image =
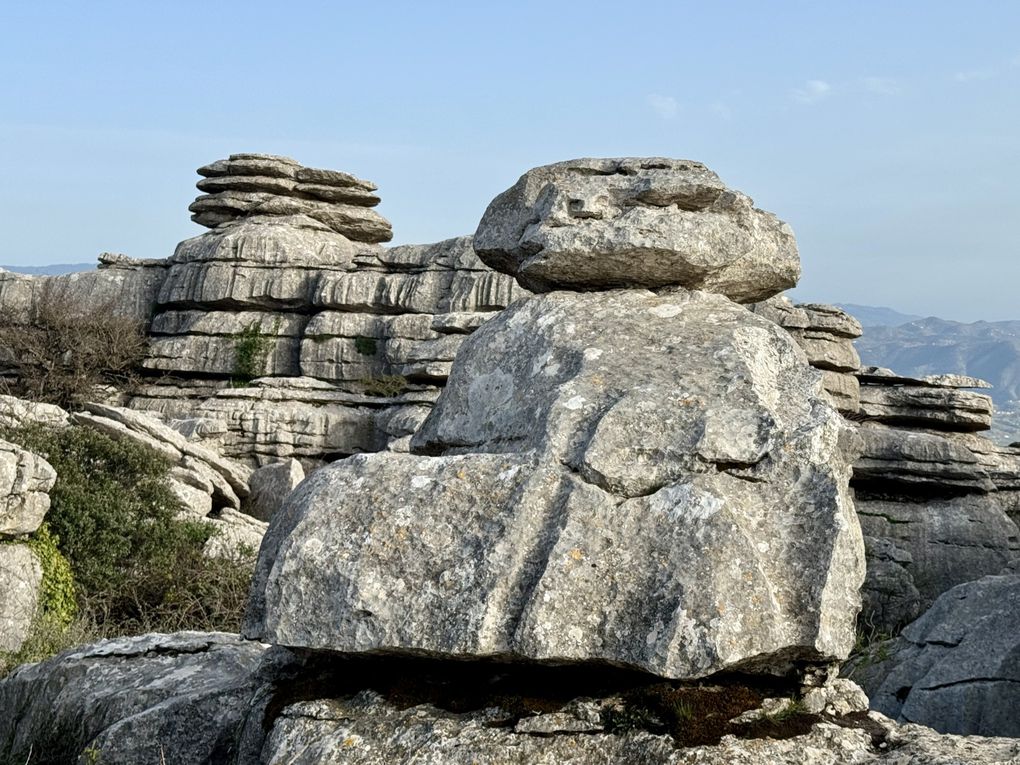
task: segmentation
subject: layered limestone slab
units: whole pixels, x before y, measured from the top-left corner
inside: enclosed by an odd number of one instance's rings
[[[637,667],[669,677],[697,678],[728,669],[778,670],[792,660],[831,660],[850,651],[863,573],[863,545],[847,487],[856,441],[852,430],[820,397],[820,380],[784,331],[720,296],[705,293],[626,291],[582,294],[554,293],[518,302],[466,339],[439,403],[412,441],[412,449],[435,456],[384,454],[358,456],[329,465],[308,478],[273,519],[261,553],[245,633],[283,645],[346,652],[386,651],[461,656],[498,656],[547,661],[600,661]]]
[[[481,259],[496,270],[515,275],[522,285],[534,291],[606,289],[616,287],[659,287],[673,285],[721,293],[741,303],[762,300],[795,285],[801,271],[793,230],[773,215],[753,207],[751,198],[727,188],[716,174],[698,162],[660,158],[625,158],[617,159],[579,159],[536,168],[524,174],[515,186],[495,198],[486,210],[475,234],[475,247]]]
[[[882,422],[963,432],[988,430],[991,426],[993,406],[989,396],[962,389],[906,385],[891,386],[867,384],[861,387],[861,413]]]

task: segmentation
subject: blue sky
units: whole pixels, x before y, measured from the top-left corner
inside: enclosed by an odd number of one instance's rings
[[[798,298],[879,305],[962,320],[1020,319],[1020,3],[1010,2],[565,2],[171,2],[4,2],[0,6],[0,224],[0,263],[27,265],[92,261],[100,251],[120,251],[136,257],[167,257],[179,240],[202,232],[187,217],[198,166],[236,151],[280,152],[312,165],[348,170],[377,183],[398,243],[428,242],[473,231],[487,203],[529,167],[579,156],[669,156],[703,160],[726,181],[793,225],[805,267]]]

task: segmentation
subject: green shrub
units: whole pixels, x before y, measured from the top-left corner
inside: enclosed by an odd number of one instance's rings
[[[58,628],[67,627],[74,619],[78,611],[75,582],[69,561],[59,550],[59,540],[51,531],[48,523],[43,523],[40,527],[28,540],[28,545],[36,555],[40,562],[43,574],[40,590],[39,618],[46,619]]]
[[[182,508],[168,481],[170,465],[164,457],[142,445],[113,439],[85,427],[55,429],[33,426],[6,434],[6,438],[44,456],[58,472],[46,521],[74,577],[77,604],[84,617],[105,632],[121,634],[185,629],[237,631],[252,570],[250,559],[208,559],[202,551],[215,529],[205,522],[178,518]]]
[[[367,356],[375,356],[378,350],[377,342],[375,338],[362,336],[355,337],[355,348],[359,354]]]
[[[235,341],[234,381],[244,384],[266,373],[269,356],[273,349],[275,341],[275,334],[279,329],[279,319],[274,326],[274,335],[262,333],[261,321],[253,321],[233,337]]]

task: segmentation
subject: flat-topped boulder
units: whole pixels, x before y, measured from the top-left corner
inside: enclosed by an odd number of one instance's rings
[[[750,197],[727,188],[714,172],[695,161],[660,158],[622,158],[614,159],[578,159],[535,168],[524,174],[513,187],[496,197],[485,212],[475,235],[475,248],[482,260],[498,271],[513,274],[524,287],[539,292],[560,289],[594,290],[628,287],[678,286],[721,293],[741,303],[762,300],[795,285],[800,275],[800,263],[793,231],[775,216],[754,207]]]

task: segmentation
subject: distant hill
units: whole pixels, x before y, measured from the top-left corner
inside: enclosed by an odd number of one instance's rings
[[[841,303],[836,305],[856,317],[864,327],[883,326],[894,327],[925,318],[919,315],[905,314],[890,308]]]
[[[0,270],[10,271],[10,272],[33,275],[55,275],[80,272],[93,270],[97,267],[95,263],[77,264],[58,264],[42,266],[28,266],[0,265]]]
[[[988,392],[996,403],[993,436],[1000,442],[1020,441],[1020,321],[960,323],[932,317],[886,326],[869,325],[851,306],[845,306],[866,325],[865,335],[855,342],[864,364],[883,366],[908,375],[955,373],[970,375],[986,380],[995,386]],[[896,315],[903,316],[889,309],[874,309]]]

